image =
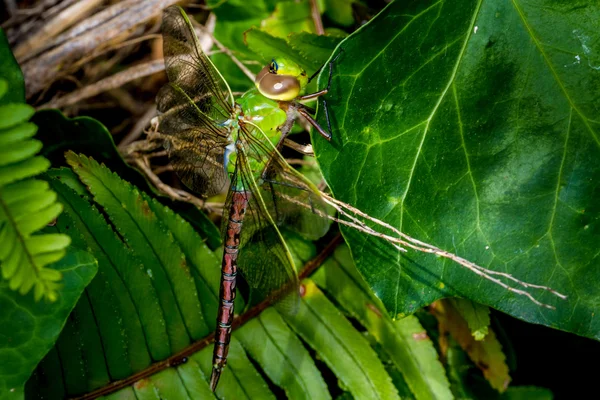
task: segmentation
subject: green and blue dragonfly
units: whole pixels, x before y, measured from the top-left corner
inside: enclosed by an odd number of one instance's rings
[[[311,239],[320,238],[328,229],[326,206],[317,188],[286,162],[278,150],[283,142],[281,127],[285,125],[287,131],[296,115],[303,115],[325,138],[330,139],[331,134],[320,127],[310,115],[310,110],[299,102],[326,94],[328,89],[313,94],[304,94],[309,79],[305,71],[292,61],[277,57],[256,76],[256,87],[235,100],[225,80],[202,50],[187,15],[180,7],[172,6],[164,11],[162,27],[166,70],[170,82],[159,91],[157,103],[160,114],[158,130],[164,139],[171,163],[184,183],[203,196],[215,195],[229,188],[224,209],[222,232],[224,241],[220,294],[210,387],[215,390],[227,357],[233,317],[237,270],[238,266],[252,288],[265,297],[284,286],[291,287],[291,297],[286,295],[286,303],[297,301],[298,278],[290,252],[278,227],[285,225]]]

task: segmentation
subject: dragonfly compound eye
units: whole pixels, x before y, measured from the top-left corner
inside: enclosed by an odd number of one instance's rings
[[[270,73],[271,65],[270,65],[263,68],[256,77],[255,83],[260,93],[269,99],[283,101],[291,101],[299,95],[301,88],[300,83],[296,77],[288,75],[283,75]]]
[[[273,74],[276,74],[278,70],[278,65],[277,63],[273,58],[271,62],[269,65],[269,72]]]

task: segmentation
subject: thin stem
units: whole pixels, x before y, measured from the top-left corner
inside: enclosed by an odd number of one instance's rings
[[[324,35],[325,33],[323,24],[316,0],[310,0],[311,16],[313,20],[315,27],[315,31],[317,35]]]

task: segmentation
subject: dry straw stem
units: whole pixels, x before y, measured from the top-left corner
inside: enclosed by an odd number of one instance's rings
[[[150,121],[156,116],[157,110],[156,105],[152,104],[137,121],[134,126],[121,141],[118,146],[119,151],[125,151],[126,147],[130,144],[138,139],[142,134],[145,128],[150,125]]]
[[[78,21],[84,20],[93,10],[103,2],[103,0],[84,0],[75,3],[61,12],[49,21],[45,23],[42,27],[15,48],[14,54],[17,59],[22,63],[36,55],[47,46],[53,46],[47,41],[51,38],[55,37],[67,27],[71,26]]]
[[[56,76],[69,65],[75,62],[104,44],[125,33],[130,32],[137,26],[159,16],[163,9],[178,2],[175,0],[147,0],[143,1],[129,0],[112,6],[98,14],[97,20],[90,22],[84,21],[85,28],[77,26],[72,28],[72,32],[79,32],[78,34],[55,47],[26,62],[22,67],[27,85],[27,96],[29,97],[42,90],[51,83]],[[72,35],[68,32],[65,37]]]
[[[48,108],[59,108],[76,103],[80,101],[97,95],[106,91],[118,88],[131,81],[147,76],[152,75],[165,69],[163,59],[161,59],[152,61],[135,66],[106,78],[94,84],[86,86],[67,95],[53,100],[38,107],[39,109]]]
[[[122,87],[125,84],[136,79],[154,74],[164,70],[164,61],[162,58],[153,61],[138,65],[117,73],[100,81],[77,90],[62,97],[56,98],[38,107],[39,109],[46,108],[59,108],[74,104],[80,101],[97,95],[104,92]],[[207,20],[206,27],[199,31],[202,38],[201,45],[205,53],[210,54],[209,50],[213,44],[212,36],[210,35],[210,31],[214,30],[216,19],[212,13]],[[111,51],[126,46],[136,43],[140,41],[157,37],[159,35],[146,35],[119,44],[103,50],[83,58],[73,65],[76,66],[107,51]],[[135,131],[138,135],[129,137],[123,146],[132,142],[138,137],[142,129],[148,125],[150,118],[142,118],[147,122],[140,128],[136,125]]]
[[[564,300],[568,297],[546,286],[532,284],[522,281],[507,273],[489,270],[461,257],[432,245],[416,239],[400,231],[396,228],[353,207],[345,203],[335,199],[324,193],[321,194],[326,203],[330,205],[337,210],[341,218],[338,218],[327,215],[328,218],[337,222],[373,236],[378,237],[389,242],[400,251],[407,252],[406,248],[410,248],[417,251],[434,254],[451,260],[468,269],[477,275],[498,285],[515,294],[524,296],[537,305],[554,310],[555,307],[541,302],[534,297],[527,291],[515,288],[510,286],[494,276],[498,276],[513,282],[519,286],[528,289],[538,289],[549,292],[554,295]],[[386,234],[372,228],[357,217],[362,218],[373,223],[384,229],[391,231],[394,236]]]

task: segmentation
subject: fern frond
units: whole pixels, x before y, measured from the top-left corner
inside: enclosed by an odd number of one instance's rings
[[[56,298],[61,273],[45,266],[61,259],[71,239],[65,234],[41,234],[35,233],[55,219],[62,210],[62,205],[56,202],[57,195],[49,187],[49,183],[31,178],[48,169],[50,163],[44,157],[36,156],[42,146],[41,142],[32,138],[38,129],[34,124],[27,122],[34,112],[33,108],[25,104],[13,104],[0,105],[0,269],[3,279],[8,280],[10,289],[26,294],[34,287],[34,296],[37,301],[44,297],[53,302]],[[6,82],[0,79],[0,98],[6,91]]]

